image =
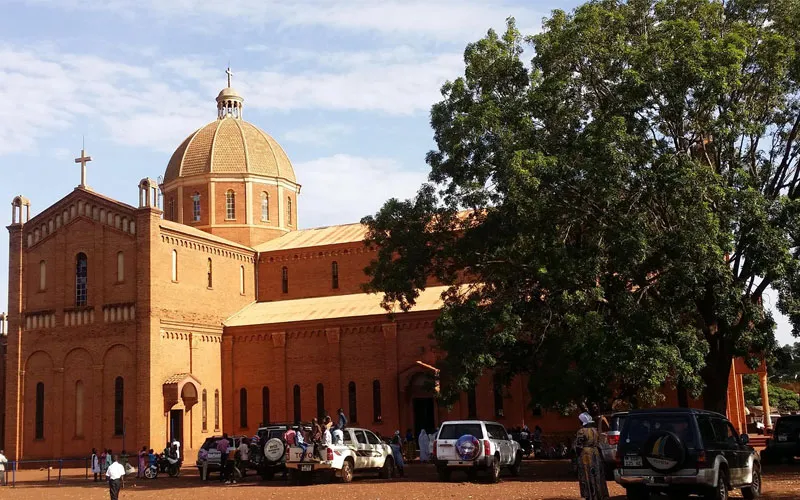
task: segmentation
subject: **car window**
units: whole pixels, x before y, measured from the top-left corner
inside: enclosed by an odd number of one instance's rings
[[[351,434],[349,431],[345,430],[344,432],[343,430],[343,442],[346,444],[352,444],[352,441]]]
[[[508,440],[507,434],[505,430],[502,426],[494,424],[486,424],[486,429],[487,433],[491,439],[500,440]]]
[[[729,422],[720,418],[712,418],[712,424],[714,428],[715,438],[715,443],[722,445],[731,445],[737,443],[736,434]]]
[[[778,419],[775,427],[774,434],[781,434],[788,435],[793,437],[800,433],[800,419],[796,418],[783,417]]]
[[[738,444],[739,440],[738,439],[738,434],[733,426],[729,421],[725,421],[727,425],[727,429],[726,440],[729,444]]]
[[[272,430],[268,431],[267,439],[277,438],[282,439],[285,432],[286,431],[278,429],[276,430]]]
[[[462,424],[447,424],[442,426],[437,439],[456,440],[465,435],[471,435],[480,439],[484,437],[480,423],[464,423]]]
[[[366,437],[363,431],[354,431],[356,438],[357,442],[360,444],[368,444],[367,438]]]
[[[663,431],[675,433],[687,447],[694,448],[695,444],[694,433],[689,415],[659,414],[637,414],[635,415],[628,415],[624,430],[625,435],[622,440],[627,444],[631,444],[640,447],[645,443],[652,433]]]
[[[212,448],[216,444],[217,440],[217,439],[208,438],[204,443],[201,448],[206,451]]]
[[[611,431],[621,431],[627,415],[617,415],[612,417],[610,421]]]
[[[716,440],[714,428],[710,418],[702,415],[697,417],[698,426],[699,430],[704,446],[707,446],[711,444],[716,442]]]
[[[367,431],[366,434],[369,444],[382,444],[382,442],[376,435],[371,432]]]

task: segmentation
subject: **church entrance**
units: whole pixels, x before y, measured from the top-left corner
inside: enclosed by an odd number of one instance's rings
[[[414,436],[418,436],[423,428],[428,432],[432,432],[435,428],[434,398],[430,397],[425,397],[423,398],[413,398],[412,402],[413,408]]]
[[[183,417],[184,412],[181,408],[176,410],[170,410],[170,442],[178,441],[181,445],[181,450],[183,450]]]

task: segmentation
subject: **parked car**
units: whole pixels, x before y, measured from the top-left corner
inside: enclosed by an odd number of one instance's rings
[[[223,436],[214,436],[206,439],[198,452],[198,456],[196,461],[196,465],[202,477],[203,466],[207,461],[207,471],[209,474],[213,472],[220,473],[220,453],[216,448],[217,443]],[[228,436],[229,443],[228,452],[232,451],[238,448],[242,440],[246,436]]]
[[[302,448],[294,446],[289,448],[286,463],[286,467],[292,475],[292,483],[304,482],[311,482],[315,474],[322,473],[341,478],[343,482],[347,483],[351,482],[355,473],[376,472],[380,478],[387,479],[393,477],[396,461],[390,446],[383,441],[370,430],[357,428],[345,428],[343,432],[343,444],[337,444],[325,447],[321,450],[322,460],[315,458],[314,445],[308,444],[304,459]]]
[[[263,479],[268,480],[272,479],[277,472],[284,472],[286,460],[284,433],[294,424],[271,424],[266,426],[260,427],[257,431],[260,446],[258,452],[255,457],[251,457],[252,466],[256,469]],[[307,424],[302,424],[304,431],[310,431],[311,427]]]
[[[622,429],[618,449],[620,460],[614,473],[616,482],[626,489],[628,500],[649,500],[651,492],[664,492],[674,499],[698,493],[708,499],[727,500],[729,489],[740,488],[744,498],[751,499],[760,496],[762,482],[760,458],[757,452],[748,445],[748,435],[739,436],[732,424],[722,414],[694,409],[652,409],[631,411],[628,415]]]
[[[800,415],[787,415],[779,418],[774,427],[772,438],[768,440],[766,448],[762,453],[762,457],[765,462],[774,463],[778,463],[784,460],[793,461],[795,457],[800,456]]]
[[[605,417],[609,425],[609,430],[600,434],[600,441],[599,446],[604,460],[607,479],[614,480],[613,472],[616,465],[616,456],[621,428],[629,412],[616,412]]]
[[[504,427],[500,423],[474,420],[448,421],[442,424],[436,436],[433,447],[433,458],[440,480],[448,481],[453,470],[465,471],[470,479],[474,479],[478,471],[487,471],[489,482],[498,482],[501,468],[506,467],[513,476],[518,475],[521,467],[522,455],[520,445],[509,437]]]

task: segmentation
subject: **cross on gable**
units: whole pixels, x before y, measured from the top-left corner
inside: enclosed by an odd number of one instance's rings
[[[75,163],[79,163],[81,166],[81,181],[79,187],[86,188],[86,164],[92,160],[91,156],[86,155],[85,149],[81,149],[81,156],[75,159]]]

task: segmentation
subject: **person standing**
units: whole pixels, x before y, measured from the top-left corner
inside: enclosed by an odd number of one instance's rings
[[[342,408],[339,408],[337,411],[338,415],[337,430],[344,431],[348,422],[347,418],[346,417]]]
[[[220,454],[220,482],[231,483],[227,475],[228,449],[230,445],[230,441],[228,439],[227,433],[223,433],[222,439],[218,440],[215,447]]]
[[[112,462],[109,466],[106,472],[106,475],[109,485],[110,500],[118,500],[120,491],[122,484],[122,479],[125,474],[125,470],[122,464],[119,463],[116,456],[112,456]]]
[[[429,449],[429,444],[430,444],[428,435],[425,429],[422,429],[419,435],[418,440],[418,444],[420,452],[420,461],[424,463],[428,462],[430,458]]]
[[[138,458],[138,463],[137,478],[145,478],[145,472],[147,459],[148,455],[146,446],[143,446],[139,453]]]
[[[609,495],[602,456],[599,447],[600,434],[591,416],[587,411],[578,415],[582,426],[578,431],[575,440],[575,448],[577,455],[577,469],[581,500],[609,500]]]
[[[246,477],[246,471],[249,465],[250,457],[250,446],[248,438],[243,438],[238,449],[239,461],[237,468],[240,472],[242,478]]]
[[[402,450],[402,440],[399,429],[397,430],[391,440],[390,445],[395,462],[395,466],[396,466],[399,472],[399,476],[402,477],[404,476],[404,460]]]
[[[111,448],[106,450],[105,463],[105,470],[107,471],[108,467],[113,463],[113,457],[114,459]]]
[[[90,460],[91,462],[91,468],[94,478],[94,482],[98,482],[101,471],[99,460],[97,453],[97,449],[93,448]]]
[[[5,486],[6,484],[5,475],[5,471],[8,461],[4,454],[4,450],[0,449],[0,486]]]

